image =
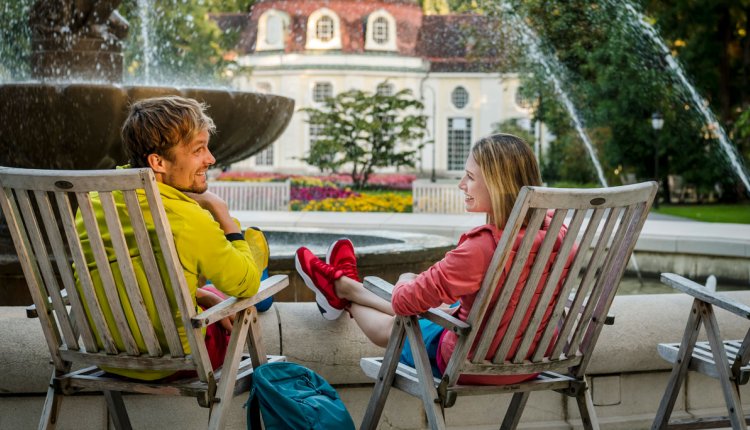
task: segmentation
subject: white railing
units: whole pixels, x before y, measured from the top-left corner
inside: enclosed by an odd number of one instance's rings
[[[446,182],[432,182],[428,180],[415,180],[412,184],[413,213],[465,213],[464,198],[463,193],[458,189],[456,181]]]
[[[215,193],[227,202],[230,211],[235,210],[264,211],[288,211],[290,199],[290,181],[282,182],[273,182],[211,181],[209,184],[209,190]]]

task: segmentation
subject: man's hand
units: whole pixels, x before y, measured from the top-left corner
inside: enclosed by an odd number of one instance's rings
[[[228,206],[226,202],[217,195],[207,190],[206,192],[198,194],[197,193],[185,192],[184,194],[196,201],[201,207],[209,211],[214,219],[218,222],[225,234],[236,233],[240,233],[241,231],[239,227],[234,222],[229,213]]]
[[[196,300],[199,306],[200,306],[204,309],[207,309],[216,305],[222,302],[223,298],[212,292],[206,289],[202,288],[198,288],[196,291]],[[234,320],[234,316],[230,316],[223,319],[219,321],[221,325],[227,332],[231,333]]]

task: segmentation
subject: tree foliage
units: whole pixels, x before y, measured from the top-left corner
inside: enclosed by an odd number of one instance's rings
[[[667,67],[659,50],[635,23],[621,3],[604,0],[515,0],[514,9],[539,36],[543,52],[550,58],[556,58],[563,67],[555,72],[561,79],[563,88],[578,109],[578,114],[597,150],[609,183],[620,183],[615,174],[623,171],[633,173],[641,179],[654,178],[658,163],[658,175],[666,186],[666,175],[677,174],[705,191],[713,190],[716,183],[721,184],[727,198],[732,198],[738,182],[695,108],[686,98],[686,94]],[[558,138],[552,145],[552,154],[544,161],[543,172],[547,180],[572,180],[571,175],[583,182],[594,180],[592,165],[580,166],[587,157],[581,147],[582,143],[571,126],[571,119],[567,111],[563,109],[546,73],[534,58],[526,58],[520,70],[525,91],[542,96],[546,103],[534,115],[546,123]],[[659,110],[665,118],[664,129],[657,133],[651,126],[650,116]],[[653,0],[652,4],[690,3],[710,6],[703,0],[681,1]],[[502,19],[504,12],[495,8],[486,8]],[[588,181],[580,176],[591,174]],[[666,42],[672,46],[674,41],[668,38]]]
[[[414,167],[426,133],[426,116],[418,113],[422,111],[424,105],[412,96],[411,90],[404,89],[392,95],[375,94],[353,89],[326,99],[321,108],[307,108],[300,110],[308,114],[308,123],[318,128],[317,137],[311,146],[309,153],[303,160],[309,164],[317,167],[323,171],[336,171],[347,167],[356,188],[364,187],[374,170],[383,167]]]
[[[137,0],[124,0],[120,7],[120,11],[130,23],[131,27],[125,49],[126,78],[140,82],[199,85],[227,83],[232,77],[228,70],[235,66],[232,50],[237,43],[239,36],[239,28],[221,29],[209,14],[217,12],[239,12],[248,10],[253,1],[245,0],[195,0],[191,1],[173,0],[157,0],[150,2],[147,10],[139,10]],[[143,13],[147,13],[150,26],[144,34],[143,27]],[[144,49],[148,45],[150,50]]]

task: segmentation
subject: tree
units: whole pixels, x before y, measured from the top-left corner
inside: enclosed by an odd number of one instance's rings
[[[148,62],[148,82],[153,83],[162,83],[192,85],[226,84],[230,79],[227,70],[234,66],[232,51],[239,39],[239,28],[229,28],[222,30],[212,18],[210,13],[221,12],[247,12],[253,2],[249,0],[193,0],[189,1],[177,0],[156,0],[149,3],[148,10],[150,27],[144,35],[142,17],[144,11],[139,11],[137,0],[124,0],[120,7],[120,13],[131,23],[130,32],[125,45],[125,56],[126,78],[138,81],[146,81],[146,67]],[[145,49],[146,43],[144,36],[149,38],[150,54]]]
[[[350,90],[339,94],[335,97],[327,98],[321,108],[307,108],[300,110],[308,114],[308,123],[319,128],[316,139],[312,144],[308,156],[303,158],[304,161],[323,170],[336,171],[344,166],[349,169],[355,188],[363,188],[376,168],[392,166],[399,167],[414,167],[418,153],[424,143],[417,144],[414,148],[414,142],[421,142],[426,133],[426,116],[418,113],[422,111],[424,105],[412,96],[411,91],[404,89],[393,95],[374,94],[358,90]]]

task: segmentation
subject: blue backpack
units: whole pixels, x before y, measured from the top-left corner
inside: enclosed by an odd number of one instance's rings
[[[248,429],[261,429],[259,417],[261,414],[266,430],[326,430],[333,429],[340,430],[355,429],[352,419],[345,406],[335,390],[326,380],[313,371],[298,364],[287,362],[265,363],[253,371],[252,386],[247,404],[247,421]]]

